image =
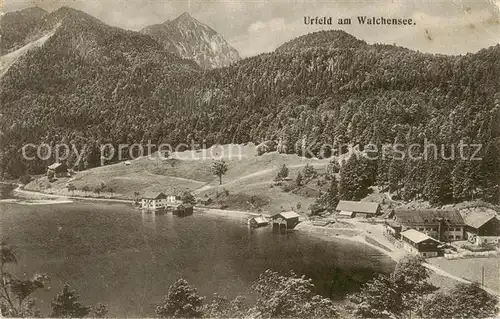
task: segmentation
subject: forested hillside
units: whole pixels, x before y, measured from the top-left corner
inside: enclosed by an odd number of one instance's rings
[[[99,144],[112,141],[124,143],[133,142],[150,130],[152,125],[158,126],[167,115],[168,110],[176,109],[184,88],[191,83],[193,75],[199,73],[199,67],[192,60],[183,60],[167,52],[156,42],[148,36],[107,26],[93,17],[69,8],[62,8],[45,17],[35,32],[42,34],[48,30],[57,29],[41,48],[33,49],[15,63],[0,80],[2,89],[0,94],[2,143],[1,163],[3,176],[18,176],[27,171],[31,173],[43,171],[45,165],[54,160],[38,161],[22,161],[20,147],[27,143],[74,143],[78,150],[86,146],[89,151],[85,162],[80,163],[79,169],[93,167],[99,164]]]
[[[14,64],[1,80],[2,150],[0,164],[4,177],[15,177],[25,173],[40,173],[50,161],[22,161],[19,150],[24,143],[75,143],[79,149],[86,145],[91,150],[78,168],[83,169],[99,165],[97,143],[168,143],[175,145],[193,140],[207,144],[277,141],[279,151],[308,156],[301,151],[307,146],[317,156],[329,156],[331,151],[320,153],[323,144],[333,145],[378,143],[424,144],[424,140],[449,147],[460,142],[482,144],[482,161],[440,160],[417,161],[388,159],[350,165],[356,182],[387,187],[405,199],[425,198],[434,203],[482,198],[493,202],[499,200],[500,63],[500,45],[464,56],[437,56],[386,45],[369,45],[341,31],[324,31],[300,37],[285,44],[272,53],[245,59],[226,68],[203,72],[194,63],[179,59],[163,50],[160,45],[147,36],[107,26],[71,9],[61,9],[56,14],[74,17],[60,24],[55,33],[42,48],[34,50]]]
[[[28,35],[35,29],[40,21],[47,13],[45,10],[37,7],[29,8],[19,11],[13,12],[9,12],[0,17],[0,56],[14,50],[15,50],[24,45]]]

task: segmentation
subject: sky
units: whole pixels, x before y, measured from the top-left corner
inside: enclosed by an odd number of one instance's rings
[[[500,43],[500,0],[368,0],[287,0],[137,0],[1,0],[4,12],[14,11],[33,6],[38,6],[48,11],[52,11],[62,6],[69,6],[86,12],[98,18],[107,24],[131,30],[137,31],[148,25],[159,23],[173,19],[185,11],[200,21],[210,26],[218,32],[245,57],[272,51],[281,44],[298,36],[319,30],[332,29],[341,29],[369,43],[380,43],[395,44],[424,52],[450,54],[463,54]],[[364,26],[356,24],[357,17],[362,15],[391,18],[412,18],[416,24],[411,26]],[[353,18],[353,25],[313,26],[304,24],[304,16],[332,17],[335,22],[340,18]]]

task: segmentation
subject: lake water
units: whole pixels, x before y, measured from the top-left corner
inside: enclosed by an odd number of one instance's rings
[[[66,281],[77,290],[85,304],[94,305],[100,302],[107,304],[111,316],[131,317],[154,316],[155,305],[161,301],[172,283],[181,276],[198,288],[199,292],[209,298],[216,292],[232,297],[239,295],[247,296],[250,300],[254,297],[249,290],[252,283],[266,268],[282,272],[292,269],[296,272],[313,278],[319,294],[340,296],[355,289],[377,273],[391,271],[394,262],[376,251],[359,244],[341,240],[328,242],[296,232],[284,235],[273,233],[270,228],[252,229],[235,221],[199,214],[181,219],[171,215],[156,216],[144,214],[124,204],[111,204],[75,202],[71,204],[37,205],[30,206],[10,203],[0,203],[0,239],[5,240],[16,247],[18,262],[11,270],[20,277],[30,277],[35,273],[47,273],[51,278],[50,290],[37,293],[37,304],[44,314],[48,314],[51,301]]]

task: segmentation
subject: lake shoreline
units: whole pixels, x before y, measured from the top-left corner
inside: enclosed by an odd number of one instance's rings
[[[336,235],[328,235],[324,234],[324,227],[311,226],[306,228],[300,227],[294,231],[327,241],[345,240],[356,243],[361,244],[376,250],[395,261],[399,260],[395,255],[390,252],[370,243],[360,234],[364,233],[360,230],[353,229],[347,232],[341,229],[335,229]],[[43,192],[28,190],[23,189],[22,184],[12,191],[16,195],[20,195],[24,198],[38,200],[42,197],[48,197],[53,199],[39,204],[52,204],[68,203],[72,202],[71,200],[95,203],[103,202],[112,203],[133,204],[133,200],[74,196],[65,196],[54,194],[50,194]],[[246,224],[250,218],[262,215],[269,218],[270,214],[263,214],[245,211],[229,210],[212,208],[204,206],[194,206],[195,210],[198,214],[209,217],[222,218],[244,222]]]

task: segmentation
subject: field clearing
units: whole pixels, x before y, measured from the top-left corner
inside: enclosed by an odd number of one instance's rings
[[[308,163],[321,171],[325,169],[330,160],[307,159],[291,154],[280,154],[273,152],[258,156],[256,152],[256,147],[252,142],[244,145],[224,145],[203,150],[173,153],[166,159],[155,154],[133,160],[95,168],[80,172],[69,178],[59,178],[55,181],[50,183],[45,176],[39,178],[26,185],[27,190],[41,191],[66,196],[70,195],[114,198],[123,199],[133,199],[136,192],[141,195],[148,191],[153,191],[169,193],[178,193],[184,191],[190,191],[198,198],[208,197],[215,199],[218,194],[227,191],[230,195],[223,199],[228,208],[254,210],[253,200],[258,201],[260,209],[271,212],[295,209],[300,202],[301,211],[305,212],[314,199],[311,195],[303,194],[295,194],[291,192],[284,192],[280,187],[272,186],[275,177],[282,165],[286,165],[290,169],[289,178],[294,179],[300,170]],[[212,161],[222,156],[228,165],[228,172],[222,177],[223,184],[219,186],[219,179],[211,173]],[[113,189],[113,193],[102,192],[98,195],[92,191],[103,184]],[[67,187],[69,183],[75,186],[77,190],[73,192],[68,192]],[[86,193],[81,190],[85,186],[89,187],[91,191]]]
[[[451,274],[473,282],[481,282],[482,267],[484,266],[485,278],[484,280],[485,286],[498,292],[500,292],[500,258],[474,258],[450,260],[443,258],[432,258],[427,261],[431,264],[437,266],[442,269]]]

